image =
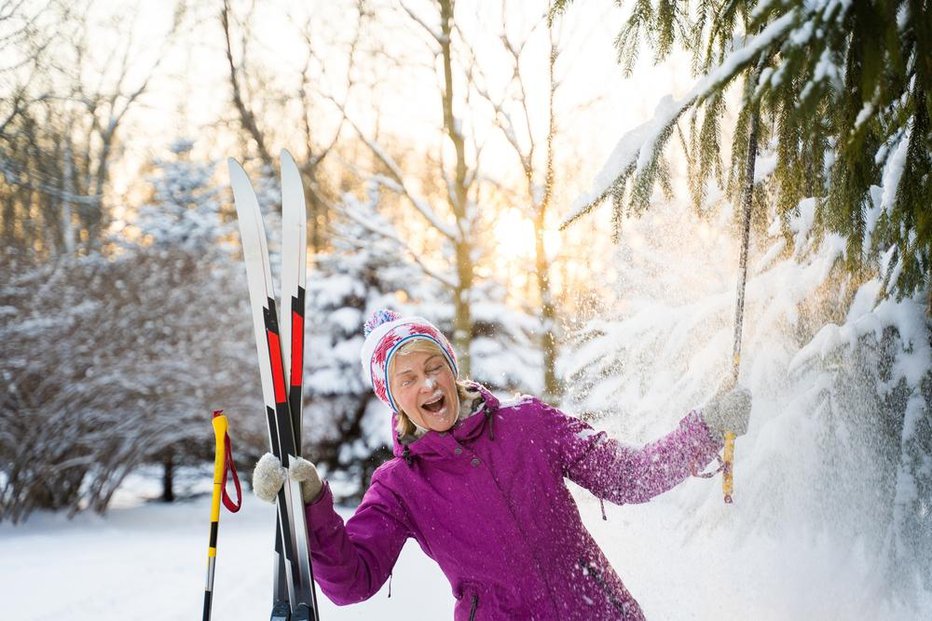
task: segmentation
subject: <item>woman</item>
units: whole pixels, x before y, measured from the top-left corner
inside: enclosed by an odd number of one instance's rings
[[[643,614],[581,521],[578,509],[565,484],[566,477],[603,499],[619,504],[644,502],[673,487],[717,456],[726,429],[741,434],[747,430],[751,397],[746,390],[731,391],[712,400],[701,412],[691,411],[670,434],[642,448],[627,447],[531,396],[503,403],[477,383],[457,379],[456,356],[449,342],[434,325],[421,318],[403,318],[390,311],[378,311],[367,323],[361,362],[376,394],[395,414],[394,458],[377,469],[359,507],[345,524],[333,508],[333,496],[313,465],[303,459],[292,465],[290,475],[301,482],[315,577],[322,591],[336,604],[360,603],[378,591],[390,574],[405,541],[413,537],[448,577],[456,600],[454,619],[562,619],[644,619]],[[267,453],[256,466],[253,488],[259,497],[272,503],[287,474],[275,457]]]

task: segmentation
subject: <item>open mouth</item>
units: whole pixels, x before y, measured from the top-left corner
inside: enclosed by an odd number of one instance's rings
[[[442,394],[434,400],[423,404],[422,403],[421,408],[427,411],[432,413],[436,413],[443,409],[445,402],[445,398]]]

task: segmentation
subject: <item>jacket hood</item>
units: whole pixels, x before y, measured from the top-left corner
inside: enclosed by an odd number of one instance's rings
[[[458,442],[468,442],[476,438],[486,431],[494,438],[492,427],[492,418],[500,405],[500,401],[487,389],[478,383],[469,381],[465,384],[472,390],[479,392],[480,398],[473,407],[473,411],[465,418],[458,420],[448,431],[440,432],[430,430],[419,438],[415,439],[410,436],[401,437],[394,431],[398,414],[394,412],[392,417],[393,441],[393,453],[395,457],[404,458],[410,465],[414,458],[428,458],[442,456],[438,440],[451,433]]]

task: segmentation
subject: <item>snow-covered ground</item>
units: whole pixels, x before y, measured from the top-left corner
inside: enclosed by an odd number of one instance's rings
[[[914,620],[932,610],[932,597],[927,595],[910,603],[883,599],[888,588],[856,545],[847,546],[803,533],[777,540],[746,538],[739,546],[730,539],[727,528],[703,528],[704,533],[685,531],[676,495],[696,493],[694,486],[707,486],[714,495],[719,482],[696,479],[644,506],[606,507],[608,520],[602,522],[598,503],[583,493],[577,494],[585,520],[651,619],[855,620]],[[84,513],[69,521],[64,515],[35,514],[23,525],[0,524],[0,618],[37,621],[67,618],[71,621],[186,620],[201,618],[210,502],[206,495],[171,505],[136,501],[132,493],[152,492],[137,480],[105,517]],[[247,493],[244,508],[239,514],[222,514],[215,586],[214,620],[251,620],[268,618],[274,510]],[[413,542],[408,542],[395,569],[390,599],[386,588],[364,604],[337,608],[320,595],[322,620],[435,620],[452,618],[452,598],[446,579]],[[727,523],[756,508],[742,504],[739,498],[734,506],[724,506],[715,518]]]
[[[96,621],[118,620],[157,621],[200,619],[203,605],[210,510],[209,494],[169,505],[158,502],[133,503],[133,491],[128,491],[105,517],[82,513],[70,521],[62,514],[33,514],[27,523],[15,527],[5,522],[0,527],[0,619]],[[274,507],[261,502],[244,489],[244,507],[239,513],[221,512],[213,616],[218,621],[267,619],[270,611],[272,560],[275,516]],[[366,603],[350,608],[337,608],[319,593],[322,620],[402,619],[442,619],[450,616],[452,598],[446,578],[422,556],[416,544],[405,547],[397,566],[390,600],[385,589]],[[135,478],[129,483],[151,492],[146,482]],[[210,473],[205,471],[205,481],[210,484]]]

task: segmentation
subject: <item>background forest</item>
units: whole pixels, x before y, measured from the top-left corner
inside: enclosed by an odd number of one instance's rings
[[[242,467],[248,470],[267,445],[247,293],[225,158],[242,160],[257,184],[268,231],[276,235],[279,212],[278,151],[287,147],[300,165],[308,201],[309,266],[304,446],[348,502],[359,498],[372,471],[391,453],[386,411],[362,381],[358,358],[366,316],[382,306],[425,316],[443,328],[462,357],[462,372],[501,393],[532,392],[633,442],[646,442],[711,395],[731,368],[737,287],[745,308],[740,378],[756,395],[751,431],[738,445],[736,487],[752,510],[736,525],[741,536],[806,523],[808,536],[856,540],[894,590],[932,589],[932,7],[925,1],[661,0],[546,2],[178,0],[164,3],[79,0],[0,0],[0,521],[23,522],[33,511],[105,511],[128,474],[158,471],[164,502],[187,494],[182,474],[212,460],[211,410],[226,409]],[[689,532],[720,528],[721,497],[706,487],[677,496]]]

